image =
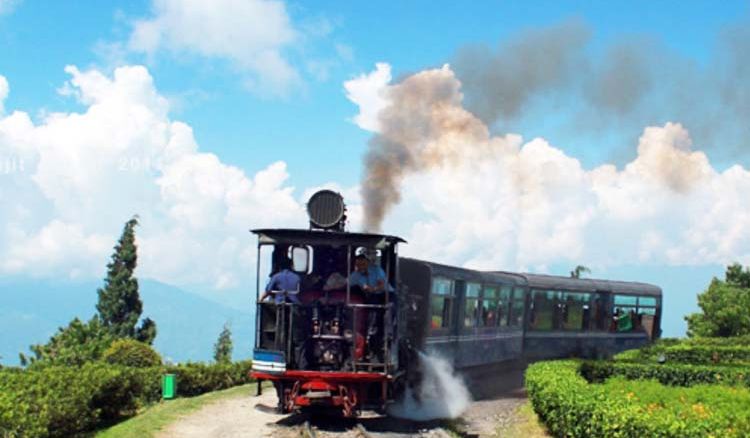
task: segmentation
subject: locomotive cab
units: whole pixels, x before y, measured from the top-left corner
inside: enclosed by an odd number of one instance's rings
[[[256,341],[253,358],[253,377],[274,382],[279,400],[278,410],[285,412],[308,407],[339,407],[347,417],[364,408],[383,408],[392,397],[388,385],[399,373],[398,346],[398,277],[397,244],[404,241],[398,237],[375,234],[345,232],[342,226],[326,228],[314,227],[310,230],[288,229],[270,229],[252,230],[258,237],[256,312]],[[288,283],[297,285],[294,290],[282,290],[272,281],[273,275],[284,270]],[[364,278],[378,278],[380,287],[371,287]],[[363,258],[366,266],[365,273],[354,274],[357,269],[362,270]],[[337,216],[324,211],[329,218]]]

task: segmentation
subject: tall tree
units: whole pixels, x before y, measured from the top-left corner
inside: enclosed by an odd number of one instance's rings
[[[750,268],[745,268],[743,269],[742,265],[738,263],[735,263],[729,266],[728,265],[725,275],[726,284],[727,283],[733,286],[750,289]]]
[[[115,337],[128,337],[143,340],[149,343],[153,341],[156,333],[155,323],[149,319],[144,320],[140,328],[135,327],[141,315],[143,305],[139,295],[139,289],[138,280],[133,276],[137,263],[137,247],[135,243],[135,228],[138,224],[138,217],[134,216],[125,224],[121,237],[114,248],[114,252],[107,266],[108,270],[104,287],[97,290],[98,302],[96,307],[103,326],[109,330]]]
[[[570,273],[571,278],[580,278],[580,276],[584,273],[589,273],[592,271],[587,267],[582,265],[578,265]]]
[[[228,324],[225,324],[223,329],[218,338],[214,346],[214,360],[218,363],[230,363],[232,354],[233,346],[231,335],[231,331]]]
[[[688,336],[708,337],[713,336],[724,337],[744,335],[750,335],[750,272],[747,268],[743,270],[741,265],[735,264],[727,267],[724,281],[714,278],[706,291],[698,295],[698,302],[701,312],[688,315],[684,318],[688,324]]]

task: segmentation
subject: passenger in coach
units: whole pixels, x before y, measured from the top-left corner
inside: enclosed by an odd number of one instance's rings
[[[280,271],[275,274],[270,278],[263,294],[259,301],[264,301],[271,293],[271,291],[284,291],[288,294],[275,294],[274,301],[277,304],[283,303],[286,297],[290,302],[298,304],[300,303],[297,296],[300,284],[300,276],[291,270],[291,261],[287,258],[282,258],[279,263]]]

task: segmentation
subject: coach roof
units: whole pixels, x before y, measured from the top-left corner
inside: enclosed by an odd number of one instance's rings
[[[597,279],[581,278],[577,278],[539,274],[523,273],[518,274],[500,271],[497,273],[518,275],[524,278],[528,286],[533,289],[556,290],[568,290],[588,292],[607,291],[615,293],[632,294],[655,296],[662,296],[662,290],[657,286],[645,283]]]

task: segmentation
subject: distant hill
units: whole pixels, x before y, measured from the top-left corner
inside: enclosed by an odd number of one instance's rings
[[[176,362],[212,360],[213,346],[225,322],[230,322],[233,335],[235,358],[248,358],[251,354],[253,342],[254,320],[253,310],[248,297],[247,311],[241,311],[157,281],[140,279],[140,291],[144,306],[143,316],[149,316],[157,322],[158,333],[154,346],[164,357]],[[36,279],[6,279],[0,280],[0,363],[7,365],[18,365],[18,352],[28,353],[30,344],[46,342],[58,327],[65,325],[76,316],[86,320],[95,314],[96,291],[101,285],[100,281],[77,282],[73,281],[62,282]]]

